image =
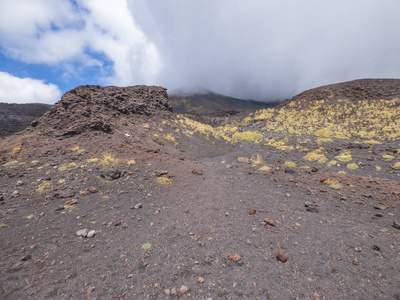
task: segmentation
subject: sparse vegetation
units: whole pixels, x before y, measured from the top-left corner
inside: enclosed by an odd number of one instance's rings
[[[250,142],[262,139],[263,135],[257,132],[252,132],[248,131],[246,132],[235,132],[232,137],[233,140]]]
[[[172,182],[169,178],[165,177],[157,177],[156,180],[159,183],[165,185],[170,184]]]
[[[355,163],[350,163],[352,164],[348,164],[347,167],[349,169],[354,170],[359,168],[359,166]]]
[[[285,161],[284,166],[290,167],[294,168],[297,167],[297,164],[293,162],[287,161]]]
[[[340,154],[341,155],[336,156],[336,160],[337,159],[340,161],[344,162],[348,162],[352,160],[352,156],[350,151],[347,151]]]
[[[105,154],[101,160],[100,161],[101,164],[105,166],[109,166],[116,165],[120,163],[120,159],[114,157],[113,155],[109,154]]]
[[[46,190],[48,190],[52,188],[52,186],[50,182],[46,182],[42,184],[37,188],[38,193],[39,192],[42,192]]]

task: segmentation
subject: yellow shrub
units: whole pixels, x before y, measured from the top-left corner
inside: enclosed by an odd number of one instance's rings
[[[297,167],[297,164],[293,162],[287,161],[285,161],[284,166],[290,167],[294,168]]]
[[[257,132],[252,132],[249,131],[245,132],[235,132],[232,137],[232,139],[237,140],[245,141],[250,142],[262,138],[262,134],[261,134]]]
[[[120,159],[116,158],[109,154],[105,154],[107,155],[104,155],[100,162],[102,165],[107,166],[116,165],[120,163]]]
[[[347,151],[335,157],[339,160],[343,162],[347,162],[352,160],[352,156],[350,151]]]
[[[349,164],[348,163],[347,168],[350,169],[354,170],[359,168],[359,166],[355,163],[351,163],[353,164]]]

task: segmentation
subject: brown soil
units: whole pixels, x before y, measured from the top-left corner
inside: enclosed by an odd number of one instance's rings
[[[161,88],[140,87],[135,89],[113,90],[89,86],[80,88],[80,97],[66,97],[30,128],[20,134],[1,140],[0,200],[0,299],[306,299],[400,299],[400,230],[392,225],[400,223],[399,203],[400,187],[397,172],[369,173],[368,168],[362,168],[352,176],[323,169],[316,162],[310,170],[285,167],[283,163],[291,154],[261,145],[243,142],[236,145],[181,132],[177,141],[166,138],[178,129],[164,124],[174,120]],[[273,169],[269,172],[264,172],[250,164],[238,162],[237,157],[250,157],[259,152]],[[115,165],[105,166],[100,162],[87,162],[91,158],[102,158],[107,154],[120,160]],[[368,165],[371,153],[354,147],[352,154]],[[96,230],[96,236],[88,238],[78,237],[75,233],[81,229]],[[112,100],[116,94],[121,95],[121,103],[131,103],[126,110]],[[139,94],[146,95],[146,105],[138,109]],[[378,146],[385,150],[398,145],[388,142]],[[91,103],[82,104],[82,97],[92,94]],[[333,149],[352,145],[350,140],[348,145],[334,144]]]

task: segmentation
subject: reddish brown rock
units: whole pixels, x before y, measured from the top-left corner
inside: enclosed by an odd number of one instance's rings
[[[264,221],[267,225],[274,226],[276,226],[276,221],[274,219],[270,218],[265,218]]]
[[[89,192],[94,193],[98,192],[98,189],[96,187],[92,186],[89,187]]]
[[[251,215],[256,214],[256,209],[252,208],[253,209],[250,209],[248,214]]]
[[[283,263],[285,263],[288,259],[288,254],[284,252],[277,252],[276,257],[277,260]]]
[[[194,169],[193,168],[192,173],[198,175],[203,175],[203,171],[198,169]]]
[[[230,261],[235,262],[239,262],[241,260],[241,256],[237,254],[229,254],[228,257]]]

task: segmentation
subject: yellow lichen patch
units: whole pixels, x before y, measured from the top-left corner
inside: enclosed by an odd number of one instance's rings
[[[333,142],[333,140],[329,138],[321,138],[317,140],[318,145],[319,144],[324,143]]]
[[[336,160],[332,160],[328,162],[327,165],[328,167],[335,166],[337,165],[337,161]]]
[[[158,183],[165,185],[170,184],[172,182],[171,179],[170,179],[166,177],[157,177],[156,180]]]
[[[178,144],[177,143],[175,140],[175,137],[171,134],[163,134],[163,138],[165,139],[174,145]]]
[[[134,159],[130,160],[126,163],[129,165],[130,165],[130,166],[135,164],[136,163]]]
[[[146,123],[143,123],[142,126],[143,128],[148,129],[150,128],[150,125]]]
[[[381,167],[377,165],[375,166],[377,171],[381,171]]]
[[[5,167],[11,167],[15,166],[19,164],[19,161],[17,160],[13,160],[15,161],[11,161],[3,165]]]
[[[72,151],[76,151],[80,150],[80,147],[79,146],[75,146],[69,149]]]
[[[384,161],[392,161],[394,158],[394,156],[390,155],[384,155],[383,158]]]
[[[86,160],[88,163],[96,163],[100,160],[97,158],[90,158]]]
[[[271,169],[272,168],[266,165],[259,168],[260,171],[269,172]]]
[[[315,161],[319,163],[324,163],[328,160],[327,159],[324,154],[318,153],[321,151],[317,150],[309,153],[302,158],[308,161]]]
[[[110,154],[105,154],[101,160],[100,161],[101,164],[105,166],[107,166],[116,165],[120,163],[120,159],[114,157]]]
[[[333,136],[333,132],[331,130],[327,129],[321,129],[314,132],[315,137],[316,136],[323,137],[329,137]]]
[[[343,162],[348,162],[352,160],[352,156],[350,151],[345,151],[347,152],[344,152],[337,156],[335,158]]]
[[[16,154],[21,151],[22,145],[21,143],[17,145],[12,148],[11,152],[12,154]]]
[[[248,132],[235,132],[232,137],[233,140],[250,142],[253,141],[257,140],[262,139],[263,135],[257,132],[246,131]]]
[[[328,179],[324,181],[324,185],[325,184],[329,185],[330,188],[337,190],[341,188],[342,188],[342,184],[340,184],[338,180],[330,179]]]
[[[350,163],[352,164],[348,164],[347,167],[349,169],[350,169],[354,170],[359,168],[359,166],[355,163]]]
[[[263,164],[264,163],[264,159],[263,159],[262,155],[258,154],[257,155],[253,155],[251,159],[251,162],[255,165],[259,164]]]
[[[249,161],[249,159],[245,157],[237,157],[238,162],[244,163],[248,163]]]
[[[285,161],[284,166],[291,167],[293,168],[297,167],[297,164],[293,162],[289,161]]]
[[[398,162],[394,164],[393,167],[395,169],[400,169],[400,162]]]
[[[50,182],[46,182],[42,184],[37,188],[38,193],[39,192],[42,192],[46,190],[48,190],[52,188],[52,186]]]
[[[68,164],[67,167],[70,168],[74,168],[78,165],[76,163],[72,162]]]

